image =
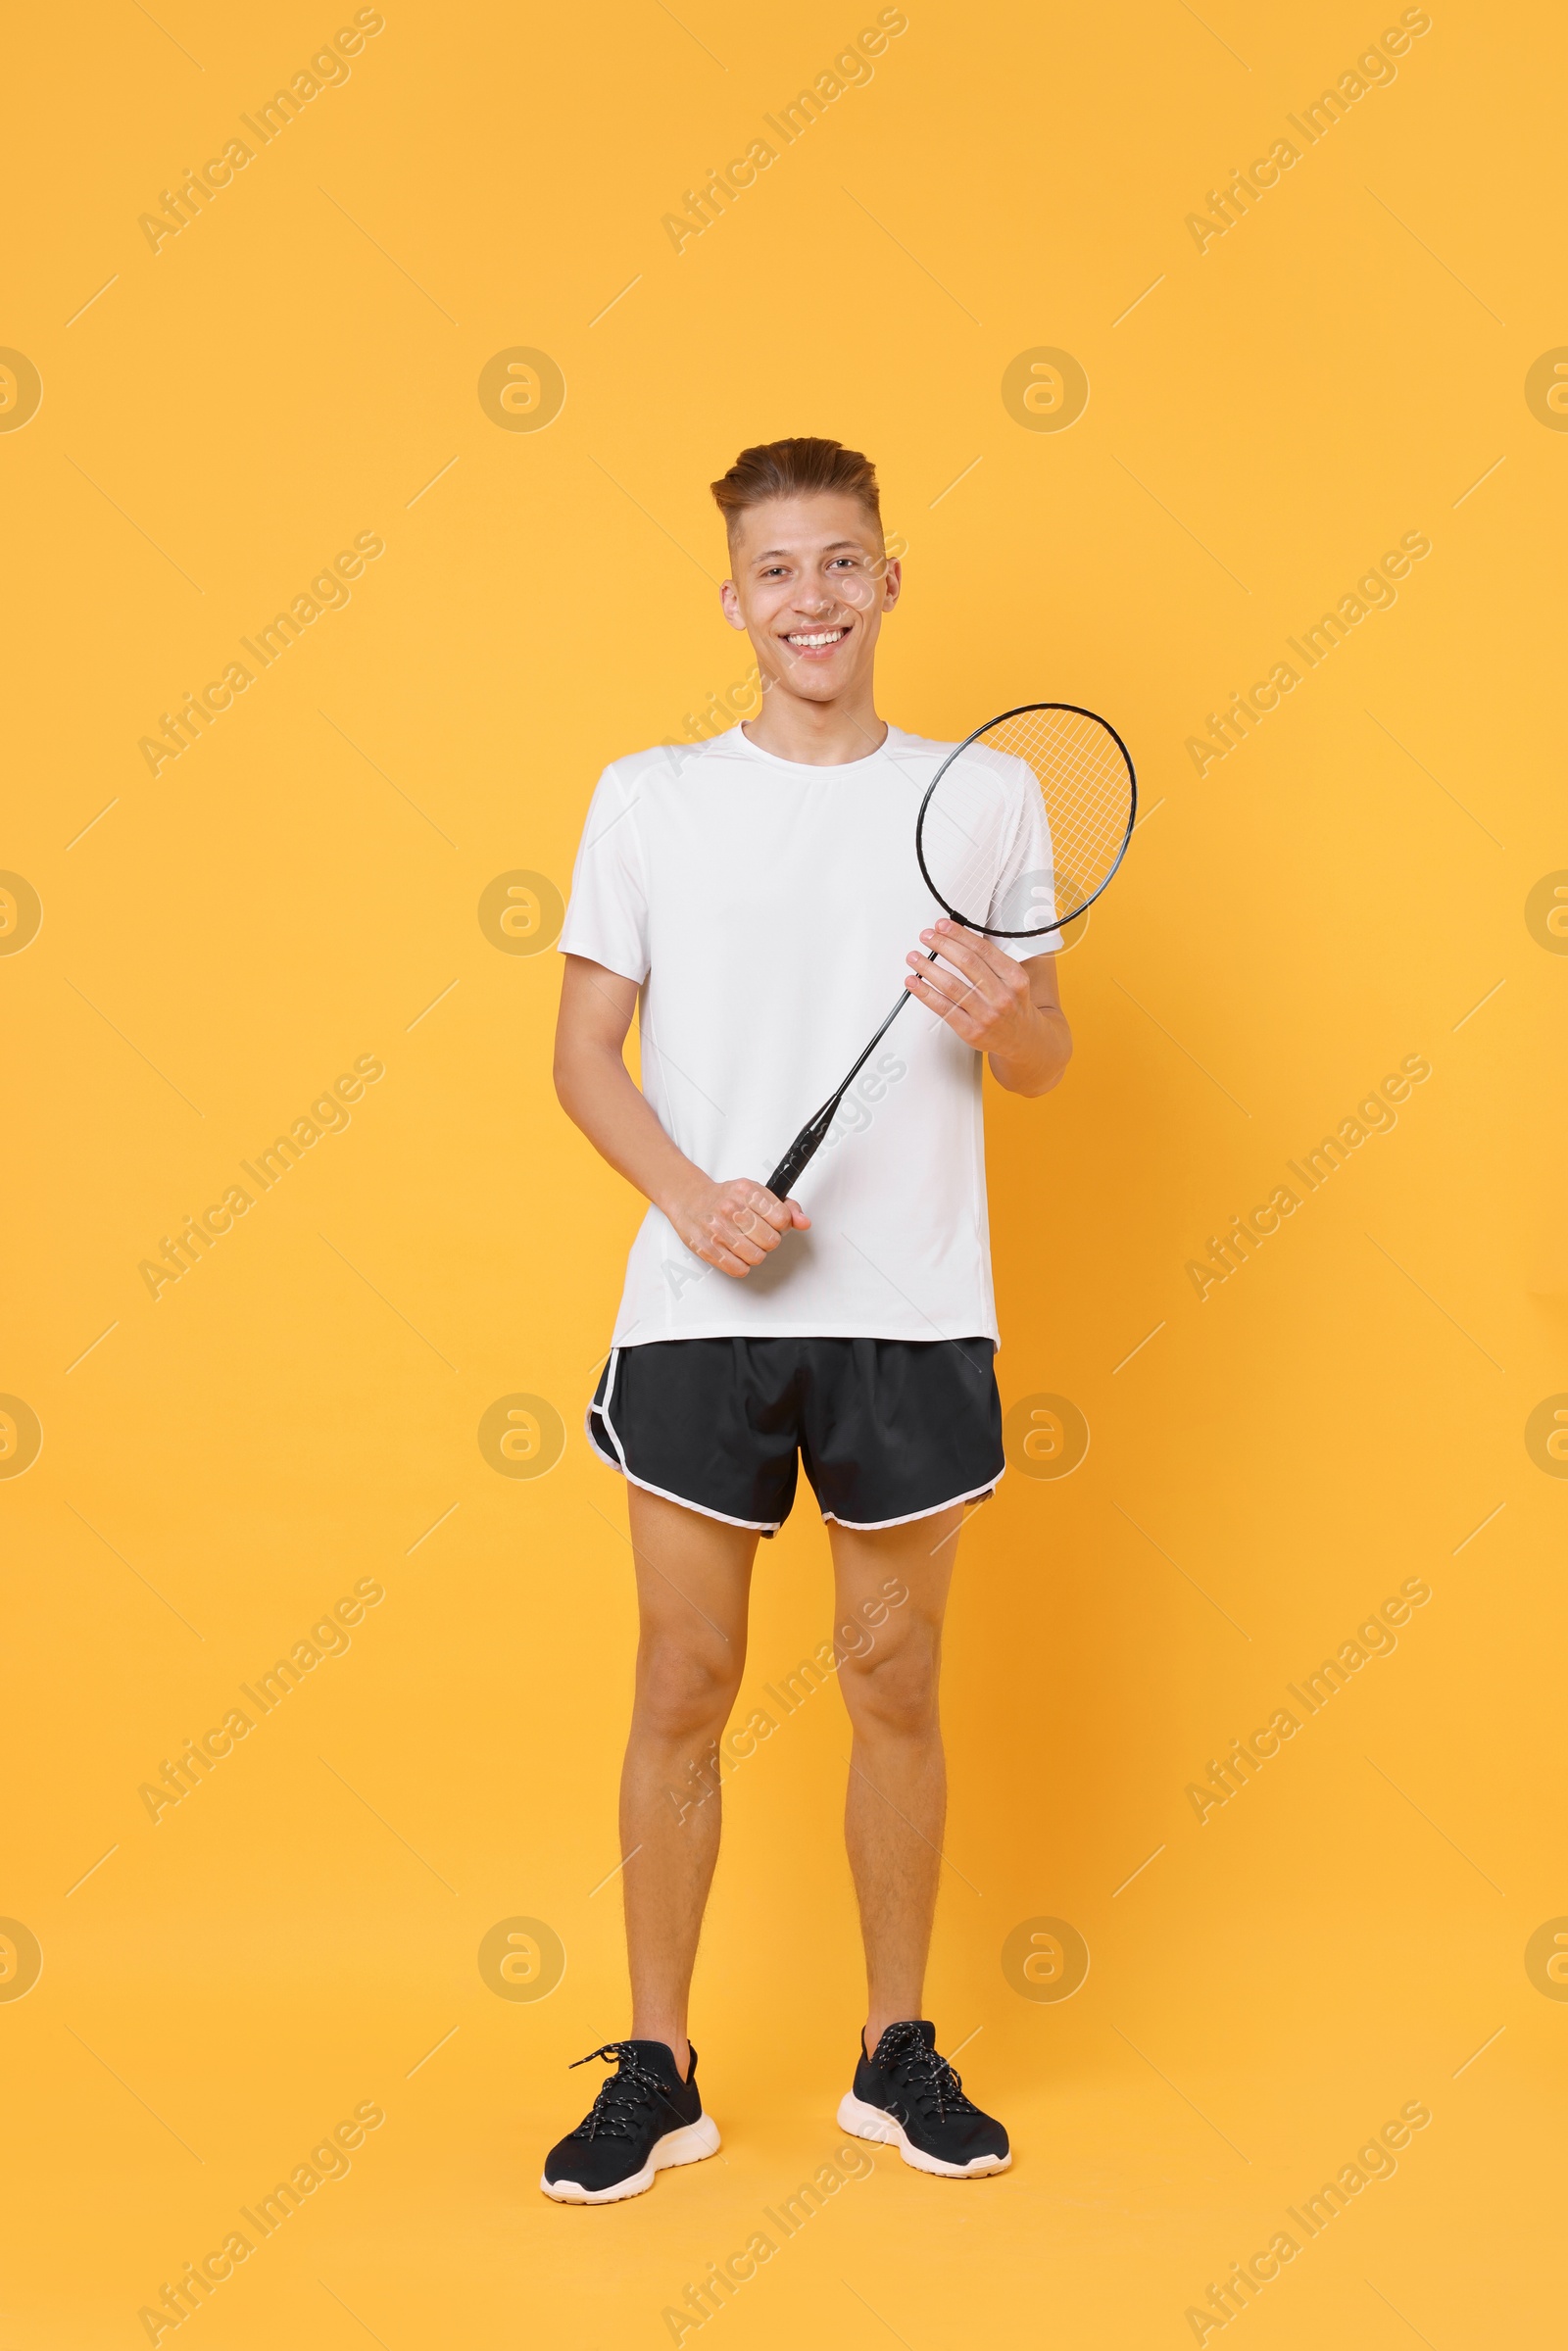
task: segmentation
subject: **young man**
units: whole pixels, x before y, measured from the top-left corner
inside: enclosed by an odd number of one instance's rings
[[[543,2190],[560,2201],[606,2202],[643,2191],[660,2169],[715,2152],[687,2035],[688,1987],[719,1839],[718,1746],[742,1679],[755,1547],[789,1515],[801,1457],[827,1525],[835,1576],[840,1686],[854,1730],[845,1831],[866,1955],[869,2010],[840,2127],[895,2145],[922,2172],[965,2179],[1007,2167],[1007,2133],[966,2098],[920,2013],[947,1797],[937,1695],[942,1622],[964,1506],[988,1495],[1004,1472],[983,1161],[981,1056],[1006,1090],[1035,1098],[1056,1085],[1072,1050],[1050,953],[1020,952],[940,919],[914,858],[914,812],[948,747],[906,734],[877,716],[872,674],[880,627],[901,595],[901,565],[886,559],[873,465],[834,441],[796,438],[746,450],[712,490],[728,528],[724,616],[751,637],[764,693],[760,716],[689,752],[648,751],[606,769],[586,823],[561,946],[566,959],[555,1059],[558,1097],[598,1151],[651,1202],[633,1247],[610,1357],[588,1415],[589,1440],[625,1480],[640,1610],[635,1704],[621,1786],[620,1830],[633,2011],[630,2036],[593,2053],[616,2061],[587,2119],[547,2157]],[[759,1181],[862,1048],[902,975],[914,998],[789,1200]],[[642,1091],[627,1073],[622,1047],[639,1006]]]

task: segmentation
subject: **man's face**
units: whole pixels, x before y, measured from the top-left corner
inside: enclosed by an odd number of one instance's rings
[[[882,612],[896,603],[901,583],[899,563],[886,560],[879,525],[856,498],[838,493],[819,493],[765,502],[743,514],[729,545],[732,574],[720,592],[730,625],[749,633],[765,687],[778,686],[794,698],[820,704],[833,703],[861,684],[868,687]]]

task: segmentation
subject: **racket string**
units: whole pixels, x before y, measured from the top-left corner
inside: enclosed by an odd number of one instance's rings
[[[1130,766],[1113,732],[1090,714],[1045,705],[1006,715],[974,737],[946,768],[923,819],[923,845],[931,879],[943,899],[976,927],[1021,934],[1054,927],[1036,920],[1051,882],[1051,913],[1058,927],[1097,896],[1119,860],[1130,831],[1134,788]],[[1041,822],[1035,820],[1024,771],[1033,779]],[[1034,859],[1020,868],[1020,844],[1035,844]]]

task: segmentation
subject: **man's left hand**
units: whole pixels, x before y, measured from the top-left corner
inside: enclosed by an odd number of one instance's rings
[[[1027,1058],[1038,1050],[1039,1014],[1033,1003],[1028,978],[1020,963],[990,940],[944,918],[920,935],[924,949],[938,949],[942,961],[932,964],[922,953],[910,952],[906,986],[977,1051],[1008,1060]]]

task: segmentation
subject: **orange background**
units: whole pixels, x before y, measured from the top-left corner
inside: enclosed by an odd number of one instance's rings
[[[859,1959],[837,1824],[848,1737],[820,1691],[737,1774],[693,2024],[719,2159],[597,2217],[537,2194],[543,2148],[583,2110],[568,2062],[627,2022],[613,1864],[634,1626],[619,1487],[586,1453],[582,1411],[639,1205],[556,1108],[548,1080],[557,957],[503,950],[480,897],[502,875],[564,885],[592,782],[609,758],[666,736],[744,676],[749,650],[721,625],[722,541],[705,485],[752,439],[831,432],[873,453],[907,595],[885,636],[882,706],[934,736],[1032,694],[1111,714],[1138,756],[1148,821],[1062,968],[1078,1056],[1042,1105],[991,1098],[1004,1396],[1066,1398],[1091,1433],[1065,1478],[1013,1474],[967,1537],[951,1618],[947,1870],[929,1998],[980,2100],[1009,2123],[1008,2176],[962,2193],[878,2153],[708,2327],[735,2344],[1195,2339],[1185,2314],[1410,2101],[1433,2119],[1248,2312],[1254,2344],[1541,2340],[1561,2197],[1560,19],[1435,10],[1347,113],[1224,234],[1198,247],[1189,215],[1351,68],[1385,21],[1337,2],[1292,24],[1242,2],[978,14],[922,0],[877,61],[678,255],[661,221],[855,37],[862,20],[817,4],[765,20],[716,0],[592,17],[393,4],[352,60],[178,234],[152,248],[137,220],[298,73],[334,30],[290,0],[262,22],[166,0],[12,35],[22,94],[2,165],[17,242],[0,338],[0,496],[12,564],[0,987],[9,1050],[8,1305],[0,1386],[11,1803],[1,1948],[13,2264],[8,2340],[51,2350],[147,2340],[137,2314],[363,2104],[379,2107],[346,2178],[324,2180],[176,2333],[227,2349],[526,2339],[604,2348],[672,2340],[663,2315],[831,2153],[859,2011]],[[1225,1283],[1200,1297],[1185,1269],[1405,1057],[1432,1075]],[[1240,1792],[1200,1822],[1187,1791],[1408,1579],[1432,1596]],[[1419,530],[1432,552],[1283,703],[1200,777],[1187,739]],[[385,1074],[156,1301],[137,1272],[363,1055]],[[137,745],[364,532],[385,550],[155,776]],[[761,1560],[745,1709],[828,1629],[825,1545],[804,1509]],[[385,1595],[156,1824],[138,1792],[360,1585]],[[1054,1918],[1084,1938],[1088,1978],[1069,1999],[1026,1997],[1007,1941]],[[560,370],[565,403],[544,429],[505,429],[482,371],[519,349]],[[1090,386],[1062,430],[1028,428],[1003,381],[1041,349],[1066,353]],[[524,1396],[557,1464],[504,1476],[480,1423]]]

